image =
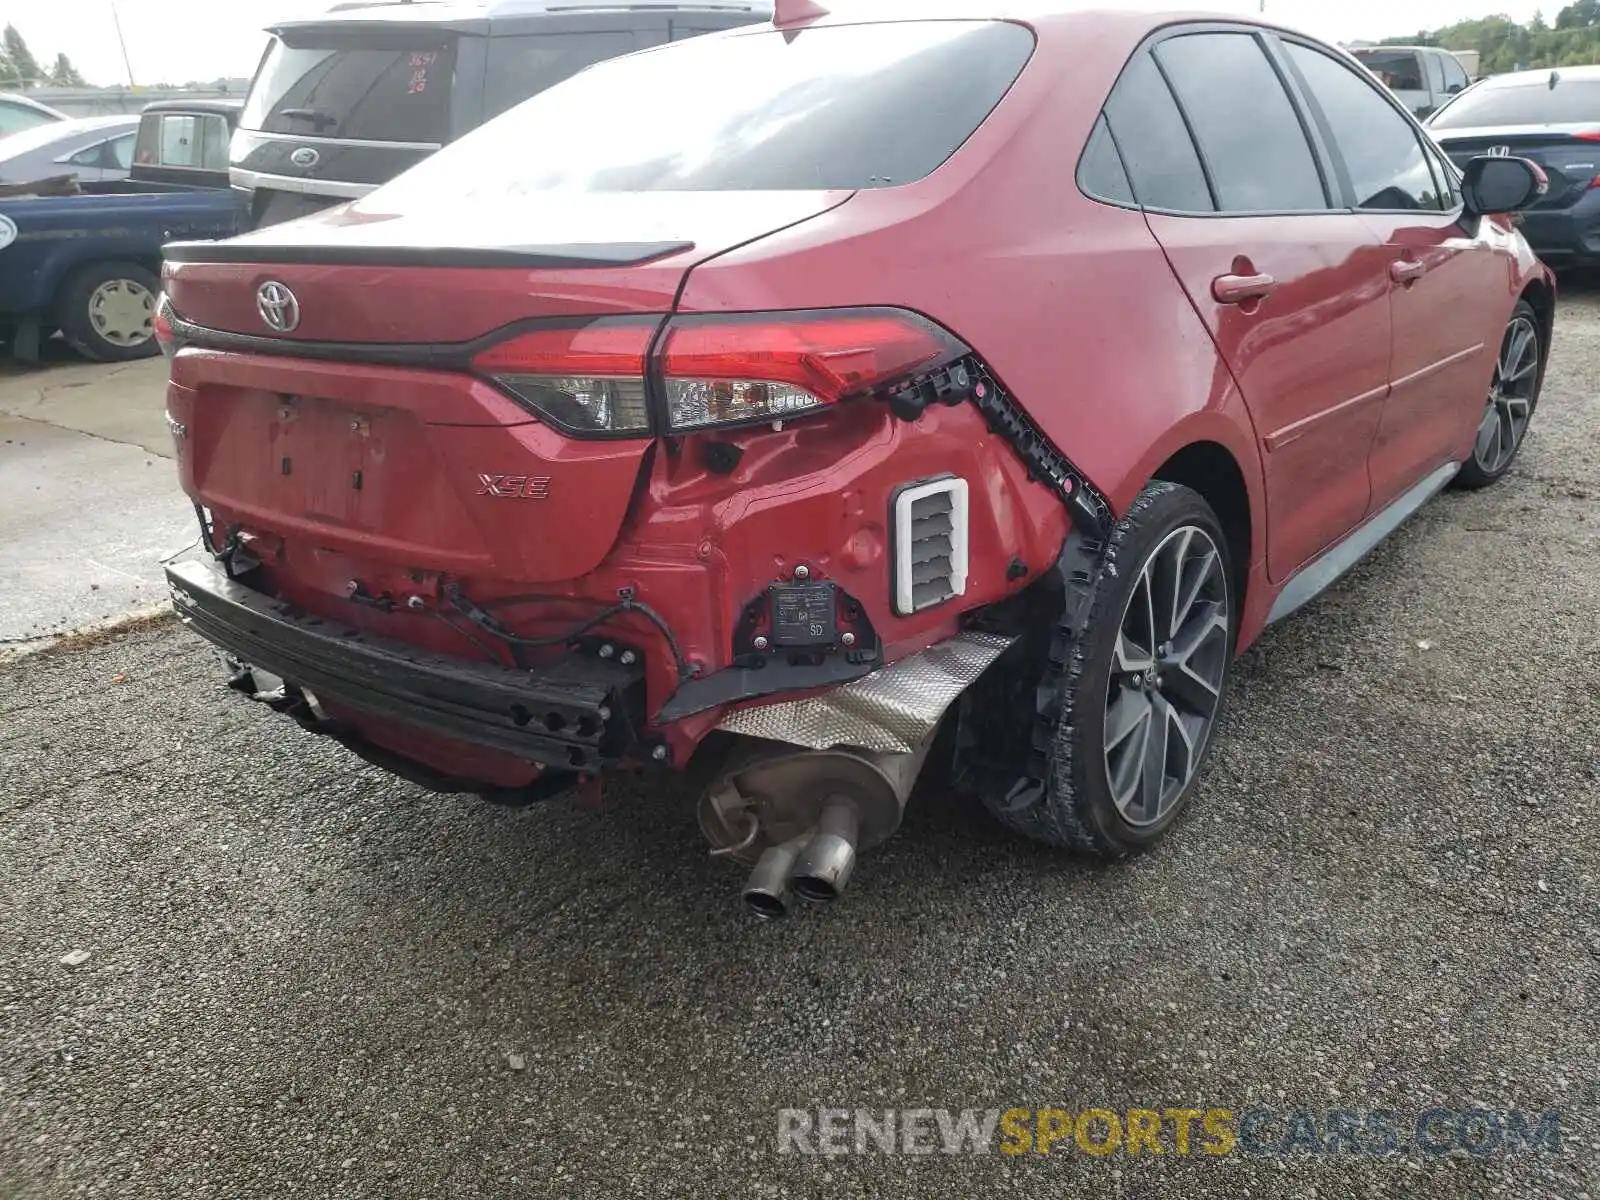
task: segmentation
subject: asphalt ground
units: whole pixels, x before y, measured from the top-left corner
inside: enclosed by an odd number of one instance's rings
[[[0,1197],[475,1196],[1362,1197],[1600,1197],[1600,467],[1600,292],[1564,300],[1551,379],[1520,464],[1498,488],[1436,500],[1337,587],[1243,658],[1217,756],[1193,810],[1160,849],[1138,861],[1103,867],[1013,841],[973,804],[934,785],[915,798],[901,836],[866,860],[838,906],[779,925],[752,924],[736,903],[739,871],[706,858],[686,789],[613,788],[597,809],[562,803],[516,812],[418,792],[222,688],[214,660],[195,638],[169,622],[75,643],[0,668]],[[1178,1153],[1168,1125],[1162,1154],[1088,1154],[1069,1137],[1043,1154],[855,1155],[780,1153],[780,1109],[1214,1109],[1271,1114],[1228,1154]],[[1434,1153],[1410,1143],[1412,1118],[1433,1106],[1556,1115],[1561,1149]],[[1397,1113],[1400,1152],[1312,1153],[1292,1138],[1294,1110],[1308,1111],[1325,1146],[1330,1110]]]

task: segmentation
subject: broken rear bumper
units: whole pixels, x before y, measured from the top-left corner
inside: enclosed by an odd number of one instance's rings
[[[621,761],[634,745],[643,698],[643,668],[571,655],[552,665],[527,671],[433,654],[303,612],[229,578],[207,562],[191,561],[170,564],[165,571],[177,613],[200,635],[238,659],[280,677],[302,691],[371,717],[424,729],[445,738],[506,753],[543,766],[588,772]]]

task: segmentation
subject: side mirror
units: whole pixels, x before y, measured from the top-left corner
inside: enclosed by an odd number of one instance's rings
[[[1547,175],[1538,165],[1526,159],[1511,157],[1480,156],[1470,160],[1465,169],[1461,189],[1466,209],[1476,215],[1491,215],[1515,212],[1530,206],[1548,192],[1549,184]]]

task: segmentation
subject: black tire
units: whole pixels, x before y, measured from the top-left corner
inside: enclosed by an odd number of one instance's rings
[[[161,290],[158,277],[145,267],[130,261],[111,261],[88,265],[69,278],[57,297],[55,319],[68,343],[84,357],[100,362],[120,362],[159,355],[160,348],[146,319],[141,334],[128,310],[149,298],[149,313],[153,315],[155,298]],[[110,320],[104,306],[108,296],[116,300],[118,317]]]
[[[1462,490],[1478,490],[1494,484],[1508,473],[1520,452],[1542,389],[1547,349],[1540,320],[1531,305],[1521,300],[1513,311],[1504,333],[1474,449],[1451,483]],[[1516,350],[1518,333],[1531,337],[1530,352]],[[1520,369],[1530,373],[1519,378],[1507,379]],[[1498,437],[1488,429],[1494,423]],[[1518,359],[1508,366],[1508,358]]]
[[[1110,859],[1148,850],[1173,826],[1191,799],[1211,749],[1212,736],[1226,700],[1240,609],[1236,573],[1223,529],[1212,509],[1196,491],[1173,483],[1156,482],[1147,487],[1114,528],[1103,568],[1090,586],[1086,619],[1078,631],[1060,630],[1001,660],[991,672],[1004,694],[978,686],[971,703],[1006,707],[1002,720],[1013,729],[1032,727],[1033,768],[1040,778],[1021,777],[1030,740],[1008,747],[1009,771],[989,770],[969,779],[993,815],[1009,829],[1040,842]],[[1118,654],[1135,595],[1158,551],[1170,558],[1172,541],[1191,529],[1203,532],[1216,554],[1221,584],[1207,584],[1209,596],[1220,586],[1223,602],[1207,634],[1207,659],[1220,658],[1214,704],[1200,744],[1183,743],[1191,768],[1184,783],[1169,788],[1164,769],[1156,775],[1155,792],[1174,794],[1150,821],[1134,821],[1119,808],[1112,784],[1114,751],[1107,746],[1108,710],[1132,677],[1152,698],[1165,688],[1145,683],[1138,672],[1118,671],[1129,656]],[[1176,550],[1179,573],[1189,546],[1199,541],[1191,537]],[[1043,660],[1046,666],[1029,677],[1025,665]],[[1168,669],[1153,654],[1150,675]],[[1152,608],[1150,626],[1158,623]]]

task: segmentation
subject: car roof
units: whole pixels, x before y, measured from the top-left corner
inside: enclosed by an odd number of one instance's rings
[[[26,96],[13,93],[0,93],[0,101],[8,102],[40,112],[48,114],[60,119],[66,119],[66,115],[60,111]]]
[[[34,155],[59,153],[63,147],[86,146],[125,134],[132,134],[137,128],[140,119],[135,115],[118,115],[84,118],[71,118],[34,127],[0,139],[0,161],[9,161]]]
[[[1158,0],[1135,0],[1115,6],[1082,0],[776,0],[775,24],[847,24],[869,22],[912,22],[926,20],[1011,20],[1033,25],[1082,25],[1121,30],[1154,30],[1170,24],[1214,22],[1296,32],[1294,27],[1254,14],[1184,6]],[[810,6],[821,7],[825,14],[810,21],[805,12]],[[787,12],[797,12],[799,17],[785,22]]]
[[[1415,45],[1386,45],[1372,45],[1352,46],[1348,48],[1349,52],[1354,55],[1373,53],[1399,52],[1404,53],[1430,53],[1452,55],[1453,52],[1442,47]]]
[[[1587,66],[1548,68],[1503,74],[1484,79],[1478,86],[1486,88],[1541,86],[1556,87],[1562,82],[1591,82],[1600,81],[1600,66]]]
[[[119,126],[135,128],[140,120],[138,114],[110,114],[78,118],[69,118],[48,127],[62,136],[91,132],[102,129],[110,129]]]

